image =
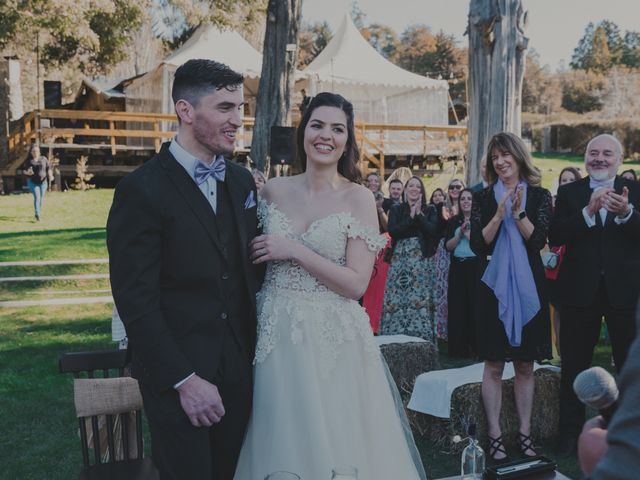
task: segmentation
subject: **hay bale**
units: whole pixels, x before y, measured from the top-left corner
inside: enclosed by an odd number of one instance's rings
[[[464,437],[469,423],[477,422],[477,434],[483,448],[488,449],[486,418],[481,396],[481,382],[461,386],[455,389],[452,395],[451,417],[446,419],[424,414],[407,409],[407,414],[415,436],[420,435],[435,446],[453,451],[464,446],[463,444],[456,445],[451,442],[455,434]],[[560,373],[545,369],[540,369],[535,372],[535,393],[532,417],[532,435],[537,445],[556,436],[558,432]],[[501,427],[505,441],[509,445],[515,444],[518,427],[518,420],[513,389],[514,379],[503,381],[503,393],[501,419]]]
[[[405,343],[392,343],[379,346],[391,373],[405,403],[409,400],[404,397],[410,397],[416,377],[423,373],[430,371],[439,369],[439,353],[436,345],[431,342],[409,342]]]

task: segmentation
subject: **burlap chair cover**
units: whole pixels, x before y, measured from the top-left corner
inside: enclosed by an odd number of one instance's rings
[[[114,378],[74,379],[74,400],[77,417],[90,417],[97,414],[100,435],[101,457],[103,462],[109,461],[106,414],[112,414],[127,413],[144,408],[137,380],[129,377]],[[124,460],[124,446],[122,440],[122,422],[124,418],[128,418],[128,441],[130,458],[136,457],[137,453],[135,422],[132,414],[126,417],[114,416],[114,433],[116,460]],[[87,441],[89,448],[93,448],[93,438],[90,418],[85,418],[86,427],[88,432]]]

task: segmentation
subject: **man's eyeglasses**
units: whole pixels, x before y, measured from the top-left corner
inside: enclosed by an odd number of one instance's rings
[[[461,190],[463,186],[455,184],[457,185],[451,185],[447,188],[450,190]]]

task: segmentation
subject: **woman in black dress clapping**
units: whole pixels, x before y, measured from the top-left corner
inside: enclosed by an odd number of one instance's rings
[[[510,133],[499,133],[492,138],[487,149],[487,175],[490,186],[474,194],[471,221],[470,247],[479,258],[479,266],[482,279],[478,286],[477,352],[484,365],[482,395],[487,419],[490,444],[489,455],[494,461],[503,461],[506,457],[499,421],[502,395],[502,373],[506,361],[513,361],[516,374],[514,390],[519,422],[518,446],[523,456],[532,456],[536,454],[530,432],[534,390],[533,362],[551,358],[550,320],[547,301],[544,294],[545,278],[540,251],[545,245],[552,212],[550,192],[540,186],[541,178],[539,170],[533,165],[526,147],[520,138]]]

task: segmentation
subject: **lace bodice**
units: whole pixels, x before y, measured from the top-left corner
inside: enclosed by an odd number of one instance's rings
[[[323,370],[328,371],[337,355],[337,346],[347,339],[353,339],[357,335],[363,338],[369,337],[370,350],[375,351],[367,315],[357,302],[333,292],[298,264],[291,261],[274,261],[268,263],[262,290],[258,293],[258,334],[255,363],[262,362],[274,348],[284,327],[277,324],[285,319],[290,325],[290,339],[295,344],[305,341],[303,332],[311,330],[315,341],[320,341]],[[349,238],[359,238],[365,241],[370,250],[377,252],[386,246],[387,238],[379,233],[377,228],[365,227],[348,211],[332,213],[315,221],[300,235],[292,231],[290,219],[274,204],[258,199],[258,220],[265,234],[283,237],[299,242],[326,258],[340,265],[346,265],[346,249]],[[311,324],[302,326],[303,321]]]
[[[347,211],[330,214],[313,222],[302,234],[298,235],[292,231],[290,219],[273,203],[268,203],[260,198],[258,208],[258,216],[259,222],[265,234],[285,237],[302,243],[324,257],[340,265],[346,265],[346,246],[349,238],[361,238],[366,242],[369,249],[376,252],[385,247],[387,240],[385,236],[380,235],[377,229],[365,227]],[[294,262],[288,261],[277,261],[268,263],[265,281],[265,287],[271,287],[284,288],[304,292],[328,292],[329,290],[314,277]]]

